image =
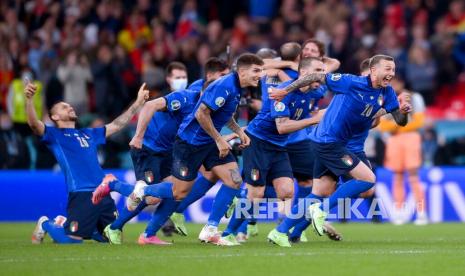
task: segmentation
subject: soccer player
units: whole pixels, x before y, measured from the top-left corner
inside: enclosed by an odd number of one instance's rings
[[[166,179],[171,175],[172,157],[172,148],[179,126],[184,118],[191,113],[202,92],[186,89],[173,92],[163,97],[147,102],[142,109],[139,116],[136,132],[130,143],[132,157],[137,181],[142,180],[149,184],[158,183]],[[179,215],[173,221],[177,230],[181,235],[187,235],[187,231],[184,225],[182,212],[193,202],[201,197],[216,183],[217,179],[212,173],[202,170],[203,175],[196,180],[193,191],[184,199],[177,211]],[[135,210],[129,211],[125,206],[118,219],[106,227],[104,232],[111,244],[121,244],[122,229],[125,223],[138,214],[149,204],[159,203],[160,199],[147,197]],[[207,76],[207,85],[228,72],[228,65],[219,58],[210,58],[204,66]],[[133,185],[122,185],[117,182],[112,183],[110,178],[106,180],[94,192],[93,201],[97,202],[113,190],[121,192],[123,189],[128,190],[124,195],[129,195],[133,189]],[[139,244],[166,244],[161,240],[155,235],[147,237],[142,233],[138,239]],[[153,222],[149,222],[145,232],[150,234]]]
[[[252,202],[264,197],[266,183],[271,182],[276,192],[277,198],[284,201],[292,199],[294,184],[291,164],[286,149],[286,144],[290,133],[306,128],[319,122],[320,116],[310,117],[310,114],[314,107],[314,103],[323,96],[322,91],[318,89],[319,83],[315,82],[299,89],[287,96],[280,103],[265,97],[262,110],[249,124],[246,130],[247,135],[251,138],[251,145],[243,151],[244,166],[243,173],[246,182],[247,194],[247,199]],[[316,58],[308,58],[300,61],[300,74],[304,75],[317,72],[324,72],[324,64]],[[229,240],[234,240],[233,234],[241,224],[244,218],[239,214],[235,214],[223,235]],[[254,214],[252,205],[247,211],[248,215]],[[281,84],[285,88],[291,81]]]
[[[313,189],[319,185],[321,176],[329,175],[336,181],[339,176],[349,174],[353,179],[342,184],[328,199],[329,210],[336,206],[339,198],[351,198],[372,188],[375,181],[375,175],[367,165],[360,161],[358,157],[346,148],[346,143],[354,133],[359,133],[371,127],[374,115],[381,109],[392,114],[397,124],[406,125],[411,107],[410,103],[405,102],[399,107],[395,92],[389,84],[395,74],[395,63],[392,57],[384,55],[375,55],[370,62],[370,76],[356,76],[348,74],[311,74],[301,77],[285,88],[270,92],[270,96],[276,99],[280,99],[292,90],[316,81],[326,84],[335,94],[322,120],[313,130],[310,135],[312,147],[319,158],[315,159]],[[288,217],[275,229],[269,233],[268,238],[275,243],[281,246],[290,246],[286,233],[294,226],[306,218],[293,219]],[[308,208],[313,227],[318,235],[324,235],[323,227],[327,214],[322,208],[321,202],[311,204]],[[320,201],[324,199],[313,192],[306,198]],[[305,207],[305,200],[293,207],[293,213],[297,213],[302,203]]]
[[[210,170],[222,180],[223,184],[216,196],[208,222],[199,235],[199,240],[222,245],[235,245],[223,240],[217,228],[220,220],[237,194],[242,180],[238,166],[230,151],[231,147],[219,133],[225,124],[238,135],[241,141],[241,147],[246,147],[251,143],[249,138],[233,119],[233,115],[239,103],[242,88],[257,85],[263,70],[263,61],[254,54],[242,54],[237,61],[237,71],[227,75],[209,85],[201,97],[194,110],[189,116],[185,118],[180,128],[174,145],[173,152],[172,182],[163,182],[157,185],[147,186],[140,182],[136,184],[134,191],[128,199],[128,206],[137,206],[144,197],[149,195],[163,199],[154,215],[160,226],[178,207],[181,200],[185,198],[190,191],[194,180],[201,165]],[[153,235],[158,231],[155,227]]]
[[[63,227],[50,221],[46,216],[42,216],[39,220],[32,236],[32,243],[42,243],[44,237],[47,232],[56,243],[81,243],[83,239],[95,239],[99,241],[104,241],[101,235],[103,228],[114,220],[116,215],[116,210],[114,202],[108,195],[97,206],[91,203],[92,192],[105,176],[99,164],[97,154],[97,147],[105,142],[106,138],[122,129],[145,102],[148,97],[145,82],[139,90],[136,101],[131,105],[129,109],[110,123],[101,128],[92,128],[76,129],[76,122],[78,118],[72,106],[64,102],[59,102],[53,105],[49,114],[56,127],[47,126],[37,118],[33,105],[32,98],[36,91],[36,86],[29,82],[25,89],[28,124],[36,135],[42,136],[42,140],[54,154],[65,176],[65,180],[68,187],[68,203],[67,208],[68,218]]]

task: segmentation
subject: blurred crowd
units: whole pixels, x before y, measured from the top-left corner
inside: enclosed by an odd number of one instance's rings
[[[360,62],[376,53],[389,54],[396,59],[397,73],[405,82],[406,88],[422,95],[427,106],[432,106],[438,101],[436,92],[442,87],[452,87],[465,76],[465,2],[460,0],[406,0],[402,1],[374,0],[170,0],[5,0],[0,2],[0,168],[49,168],[54,166],[55,160],[27,127],[22,93],[25,77],[35,82],[39,91],[34,101],[39,114],[46,119],[48,107],[61,99],[73,105],[80,116],[80,126],[99,126],[121,113],[135,97],[140,83],[146,82],[154,98],[170,91],[165,68],[171,61],[179,61],[187,67],[188,84],[203,76],[202,66],[210,56],[217,56],[230,60],[242,52],[254,52],[263,47],[278,49],[284,43],[290,41],[301,42],[313,37],[325,43],[327,55],[340,61],[341,65],[338,71],[357,74]],[[424,130],[424,140],[429,142],[429,164],[465,164],[443,154],[455,154],[458,149],[463,149],[464,139],[457,139],[449,143],[438,143],[434,128],[430,126]],[[128,167],[127,144],[132,133],[130,128],[108,142],[101,155],[104,167]]]

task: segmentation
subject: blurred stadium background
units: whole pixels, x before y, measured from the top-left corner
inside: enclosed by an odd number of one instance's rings
[[[47,109],[58,100],[64,100],[72,104],[78,112],[80,126],[99,126],[120,114],[135,97],[141,81],[147,83],[154,98],[169,92],[165,78],[165,66],[172,61],[180,61],[187,66],[189,83],[203,76],[202,66],[211,55],[227,58],[226,49],[229,44],[232,58],[243,52],[256,52],[259,48],[267,47],[278,50],[283,43],[290,41],[302,42],[309,38],[314,37],[325,43],[327,55],[342,62],[338,71],[357,74],[360,62],[376,53],[389,54],[395,58],[397,65],[397,75],[405,81],[407,89],[420,93],[426,102],[425,119],[421,125],[423,164],[420,176],[427,193],[427,207],[431,222],[452,221],[465,221],[465,32],[465,5],[463,1],[415,0],[398,1],[378,0],[280,0],[238,0],[234,1],[192,0],[162,0],[158,1],[140,0],[60,0],[5,0],[0,3],[0,122],[0,207],[10,209],[15,200],[8,196],[19,189],[32,208],[21,208],[0,214],[0,221],[33,221],[43,214],[54,215],[64,211],[66,194],[64,180],[53,156],[31,132],[26,123],[22,79],[29,75],[39,86],[41,95],[36,100],[36,107],[46,122],[51,122],[47,117]],[[115,172],[120,177],[130,182],[134,181],[128,149],[128,143],[135,129],[135,119],[129,128],[110,139],[100,153],[102,166]],[[389,202],[392,175],[382,167],[387,133],[374,129],[366,145],[366,151],[374,165],[378,166],[378,184],[385,193],[378,195]],[[189,210],[187,217],[201,223],[210,210],[211,194]],[[248,120],[248,112],[239,112],[242,124]],[[63,72],[71,73],[72,79],[66,79]]]

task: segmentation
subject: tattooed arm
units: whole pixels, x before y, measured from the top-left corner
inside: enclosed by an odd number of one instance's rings
[[[115,119],[110,123],[106,125],[106,137],[108,137],[124,128],[133,116],[137,113],[140,108],[145,102],[149,95],[149,91],[146,89],[146,85],[145,83],[140,87],[136,101],[122,114]]]
[[[216,129],[214,125],[212,120],[211,115],[212,110],[203,103],[201,103],[199,107],[195,113],[195,117],[204,131],[212,138],[213,138],[218,148],[220,158],[226,157],[231,149],[231,147]]]
[[[302,76],[301,76],[296,80],[284,88],[280,89],[270,89],[269,94],[270,98],[276,100],[280,100],[283,98],[292,91],[297,89],[303,87],[307,86],[312,83],[315,82],[325,83],[325,78],[326,74],[320,73],[312,73]]]
[[[250,138],[246,135],[244,131],[237,123],[234,118],[235,117],[231,117],[227,124],[228,128],[238,135],[241,141],[241,145],[238,147],[243,148],[244,148],[250,145]]]

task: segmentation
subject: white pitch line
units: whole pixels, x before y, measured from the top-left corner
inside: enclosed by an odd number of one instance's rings
[[[206,255],[191,255],[165,254],[162,256],[159,255],[153,256],[133,257],[129,256],[124,257],[118,256],[84,257],[45,258],[8,258],[0,259],[0,263],[14,263],[37,262],[51,261],[52,262],[83,262],[88,261],[92,262],[97,261],[121,261],[158,260],[162,257],[169,257],[193,259],[229,258],[234,257],[271,257],[294,256],[304,256],[327,255],[335,255],[348,254],[355,255],[382,254],[387,255],[409,254],[416,255],[432,253],[439,253],[438,251],[432,250],[376,250],[372,251],[368,250],[364,250],[350,251],[344,250],[342,251],[332,251],[310,252],[287,252],[265,253],[254,253],[250,254],[242,253],[210,254]],[[447,251],[453,254],[454,251]]]

